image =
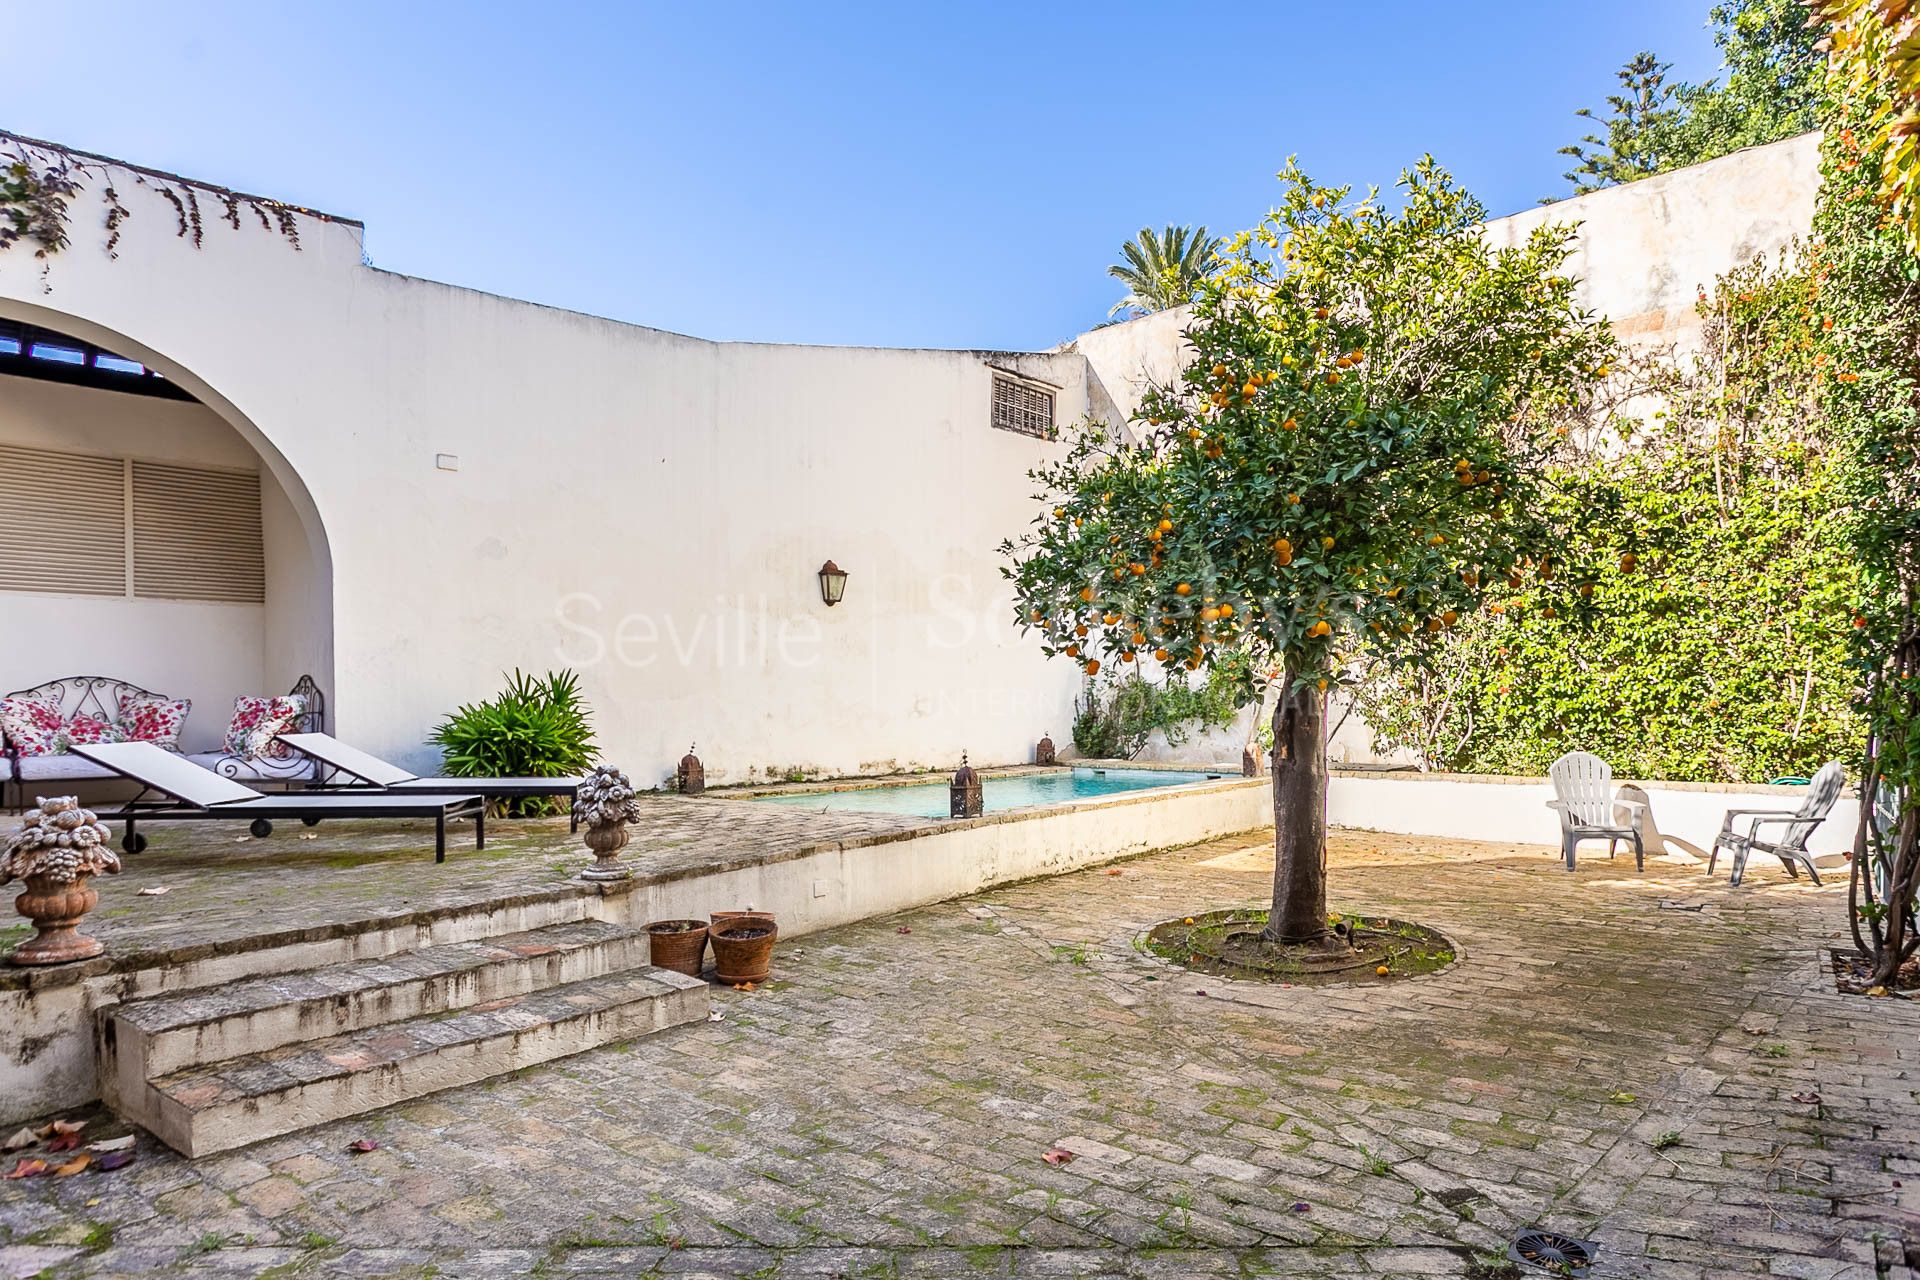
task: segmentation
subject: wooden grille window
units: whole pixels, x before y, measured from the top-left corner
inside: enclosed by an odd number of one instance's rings
[[[1054,396],[1050,391],[1005,377],[995,376],[993,385],[992,420],[993,427],[1043,439],[1051,439],[1054,434]]]
[[[245,603],[264,603],[264,556],[258,474],[81,455],[14,445],[0,445],[0,591]]]

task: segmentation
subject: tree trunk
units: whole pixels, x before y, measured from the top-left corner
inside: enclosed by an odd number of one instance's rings
[[[1274,750],[1272,777],[1276,837],[1276,860],[1272,909],[1264,937],[1280,944],[1332,944],[1326,905],[1326,806],[1327,784],[1324,695],[1311,685],[1285,689],[1273,714]]]

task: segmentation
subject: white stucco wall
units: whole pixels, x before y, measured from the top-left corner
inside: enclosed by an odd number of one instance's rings
[[[71,675],[107,675],[194,702],[181,743],[189,751],[214,749],[225,727],[236,695],[284,691],[306,670],[291,649],[284,655],[268,646],[269,633],[301,618],[324,629],[324,599],[316,601],[306,540],[278,484],[268,477],[262,484],[263,529],[269,584],[266,604],[236,604],[0,591],[0,693]],[[257,470],[260,457],[229,425],[200,404],[0,376],[0,442],[102,457],[127,458],[239,470]],[[117,491],[102,500],[120,502]]]
[[[1701,325],[1695,309],[1699,289],[1711,289],[1717,277],[1759,255],[1772,259],[1786,246],[1809,233],[1818,185],[1818,132],[1767,145],[1746,149],[1709,162],[1521,212],[1488,223],[1488,236],[1498,246],[1516,245],[1545,223],[1578,223],[1580,228],[1567,270],[1580,279],[1583,304],[1610,319],[1617,334],[1630,341],[1689,345]]]
[[[917,765],[1024,760],[1043,727],[1066,724],[1077,673],[1015,637],[995,546],[1031,516],[1025,471],[1063,447],[990,428],[991,363],[1058,385],[1058,420],[1085,415],[1087,391],[1080,357],[717,344],[412,279],[364,266],[357,226],[301,217],[301,251],[253,225],[210,225],[201,249],[176,236],[167,206],[141,192],[115,262],[92,235],[92,196],[76,201],[76,240],[45,275],[29,254],[0,254],[0,314],[72,333],[151,364],[197,394],[238,429],[287,489],[288,503],[267,513],[269,528],[323,530],[332,583],[331,645],[293,611],[266,627],[266,665],[316,666],[330,648],[333,720],[341,735],[402,761],[430,766],[427,733],[455,705],[491,695],[503,670],[575,666],[596,709],[605,753],[651,784],[696,740],[713,781],[792,770],[841,774]],[[852,573],[844,604],[826,609],[814,575],[828,557]],[[124,669],[140,642],[122,635],[97,662]]]

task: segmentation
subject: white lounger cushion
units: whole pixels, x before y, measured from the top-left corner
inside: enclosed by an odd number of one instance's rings
[[[49,781],[112,778],[118,776],[111,770],[73,754],[62,753],[21,758],[19,762],[20,778],[24,781]]]

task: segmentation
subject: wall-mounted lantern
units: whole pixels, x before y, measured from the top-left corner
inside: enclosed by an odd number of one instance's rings
[[[844,596],[848,573],[837,566],[830,558],[819,570],[818,575],[823,602],[829,607],[839,604]]]

